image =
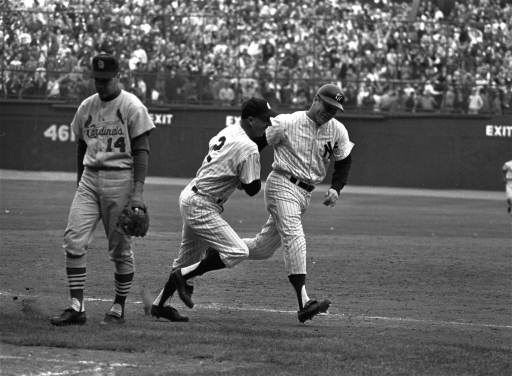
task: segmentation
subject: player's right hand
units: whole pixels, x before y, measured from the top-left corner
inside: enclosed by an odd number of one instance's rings
[[[286,130],[284,126],[280,124],[274,124],[266,128],[265,133],[267,141],[269,145],[274,145],[286,142],[288,138],[287,137]]]
[[[339,197],[339,196],[336,190],[332,188],[328,188],[330,189],[325,193],[323,204],[330,207],[334,207]]]

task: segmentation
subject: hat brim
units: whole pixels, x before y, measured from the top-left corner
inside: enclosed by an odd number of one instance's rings
[[[254,115],[258,117],[259,118],[264,119],[274,117],[275,117],[280,114],[271,109],[270,108],[267,112],[256,115]]]
[[[271,109],[271,110],[268,111],[267,114],[268,117],[275,117],[279,115],[280,114],[275,111]]]
[[[339,109],[343,112],[344,112],[344,108],[343,107],[340,103],[333,99],[322,94],[318,94],[321,99],[328,104],[334,107]]]
[[[91,75],[92,78],[107,79],[111,79],[117,76],[118,72],[95,72],[93,71]]]

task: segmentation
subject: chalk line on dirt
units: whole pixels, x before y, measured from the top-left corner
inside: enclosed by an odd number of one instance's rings
[[[412,323],[427,325],[470,327],[477,328],[506,329],[512,329],[512,325],[507,325],[488,323],[477,323],[449,320],[451,321],[426,319],[419,319],[403,317],[392,317],[373,315],[349,315],[341,313],[329,313],[321,315],[329,319],[342,320],[380,321],[411,324]],[[200,309],[219,311],[225,310],[255,312],[276,313],[283,314],[296,315],[297,311],[275,309],[251,306],[236,307],[217,303],[211,303],[209,304],[197,304],[194,306]],[[95,302],[111,302],[111,299],[99,298],[85,298],[84,301]],[[23,298],[23,294],[15,294],[5,291],[0,291],[0,296],[15,296]],[[145,304],[141,301],[128,301],[128,303],[139,305]],[[38,298],[37,296],[29,295],[25,297]]]

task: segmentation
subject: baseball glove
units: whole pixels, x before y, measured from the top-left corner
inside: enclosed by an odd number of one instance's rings
[[[149,217],[148,212],[146,207],[133,207],[130,205],[126,205],[123,209],[119,217],[117,225],[126,235],[140,237],[144,237],[148,231],[149,225]]]

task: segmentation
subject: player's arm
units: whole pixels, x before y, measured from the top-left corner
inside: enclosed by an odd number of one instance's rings
[[[77,177],[77,186],[78,186],[84,171],[84,165],[83,163],[84,157],[87,151],[87,144],[83,138],[81,134],[82,124],[84,118],[83,114],[86,108],[85,101],[80,104],[70,125],[72,131],[76,136],[77,141],[76,148],[76,155]],[[92,121],[92,117],[90,114],[85,121],[85,126],[89,125]]]
[[[131,140],[133,162],[134,180],[134,186],[131,197],[131,205],[135,207],[144,207],[142,196],[143,194],[143,189],[147,172],[149,161],[150,146],[149,141],[149,132],[146,132],[141,135]]]
[[[87,149],[87,145],[85,141],[79,138],[77,142],[77,150],[76,154],[77,158],[76,163],[77,161],[77,185],[78,187],[82,175],[84,170],[84,166],[83,162],[85,154]]]
[[[264,133],[261,137],[254,138],[253,140],[258,147],[258,151],[261,152],[264,148],[270,144],[277,144],[281,142],[285,137],[286,132],[283,125],[278,120],[274,120],[274,118],[271,118],[270,125],[266,129]]]
[[[339,195],[341,191],[346,184],[347,183],[352,161],[351,153],[347,157],[341,160],[335,161],[334,165],[334,169],[331,181],[331,188],[335,190]]]
[[[340,194],[340,192],[346,184],[348,179],[349,172],[351,167],[352,160],[351,153],[343,159],[334,162],[334,169],[331,181],[331,185],[324,197],[323,204],[330,207],[334,207],[335,206]]]
[[[256,142],[260,151],[266,146],[270,144],[271,145],[275,145],[285,143],[287,139],[286,123],[279,117],[271,118],[271,125],[266,128],[264,134],[261,139]]]
[[[247,195],[252,196],[256,195],[260,191],[261,187],[260,172],[261,168],[260,163],[260,156],[253,144],[250,148],[254,148],[250,152],[248,156],[240,163],[239,168],[240,173],[239,175],[240,183],[239,187],[244,190]]]

